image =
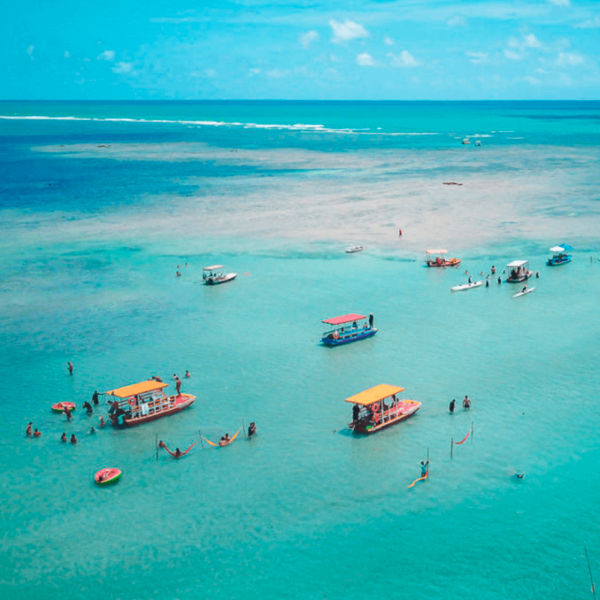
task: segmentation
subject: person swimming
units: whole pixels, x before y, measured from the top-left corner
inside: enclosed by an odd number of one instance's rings
[[[103,416],[101,415],[99,419],[99,426],[100,428],[104,428],[105,426],[105,420]]]
[[[37,438],[41,437],[41,433],[37,428],[34,430],[33,437]]]
[[[29,422],[26,428],[26,435],[29,437],[31,437],[33,432],[33,429],[32,422]]]
[[[77,444],[78,442],[76,435],[73,433],[70,439],[70,443],[73,444]]]
[[[96,432],[96,428],[95,430],[94,426],[91,426],[89,433],[90,434],[95,434]]]
[[[60,440],[62,443],[66,443],[67,441],[67,436],[66,432],[62,432],[64,433],[62,434]]]

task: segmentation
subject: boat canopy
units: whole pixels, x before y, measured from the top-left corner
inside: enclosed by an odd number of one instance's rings
[[[161,390],[168,386],[168,383],[159,382],[152,380],[148,380],[106,392],[106,394],[121,398],[125,398],[157,390]]]
[[[555,246],[551,248],[550,247],[550,251],[555,252],[560,252],[571,251],[573,247],[568,244],[560,244],[562,245]]]
[[[212,265],[214,266],[210,266],[204,267],[203,271],[211,271],[221,269],[225,268],[224,267],[224,265]]]
[[[347,402],[364,406],[369,406],[395,394],[402,392],[406,388],[385,384],[381,384],[350,397],[345,400]]]
[[[430,255],[432,254],[439,255],[440,255],[448,253],[448,250],[444,249],[429,249],[425,252]]]
[[[507,265],[507,268],[518,268],[528,264],[529,261],[525,260],[517,260],[512,262]]]
[[[339,316],[334,318],[323,320],[322,323],[333,325],[339,325],[356,321],[367,317],[359,314],[346,314],[348,315]]]

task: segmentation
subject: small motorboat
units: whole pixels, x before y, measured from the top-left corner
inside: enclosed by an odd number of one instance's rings
[[[357,314],[348,314],[321,321],[326,325],[326,331],[322,334],[321,343],[327,346],[337,346],[353,342],[374,336],[379,330],[373,326],[374,318],[372,314],[368,316]]]
[[[355,245],[349,247],[344,251],[347,253],[355,253],[360,252],[365,248],[361,245]]]
[[[122,471],[116,468],[112,467],[113,468],[104,468],[95,473],[94,478],[96,484],[100,486],[106,486],[111,485],[117,482],[121,477]]]
[[[470,145],[471,142],[470,141],[468,138],[464,138],[461,143],[463,144],[461,145]]]
[[[72,411],[76,409],[76,405],[74,403],[70,402],[60,402],[53,405],[52,406],[52,411],[55,412],[61,413],[65,412],[66,407],[67,408],[71,411]]]
[[[482,281],[475,281],[477,282],[473,282],[465,284],[455,286],[451,288],[451,291],[454,292],[462,291],[471,289],[483,286],[484,282]]]
[[[520,283],[528,279],[533,276],[533,272],[528,268],[528,260],[517,260],[508,264],[507,267],[509,274],[507,277],[506,282],[511,283]]]
[[[388,427],[401,422],[415,414],[421,408],[421,402],[409,399],[400,399],[397,395],[404,391],[403,387],[385,384],[381,384],[346,399],[346,402],[353,404],[353,421],[347,426],[356,434],[371,434]]]
[[[573,255],[567,253],[572,250],[572,246],[566,244],[562,244],[551,248],[549,250],[555,254],[547,261],[547,266],[558,266],[566,264],[572,261]]]
[[[512,296],[514,298],[520,297],[524,295],[528,294],[534,291],[537,288],[533,287],[529,288],[525,287],[522,291],[517,293]]]
[[[441,267],[441,268],[458,266],[461,262],[461,259],[455,258],[447,259],[443,256],[449,252],[445,249],[430,249],[426,251],[426,263],[428,267]]]
[[[224,283],[231,281],[237,277],[237,273],[227,273],[223,272],[224,266],[222,265],[214,265],[203,268],[203,278],[205,285],[216,285]]]

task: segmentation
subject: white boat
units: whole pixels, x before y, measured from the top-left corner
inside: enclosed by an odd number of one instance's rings
[[[462,145],[470,145],[471,142],[470,141],[468,138],[464,138],[462,141]]]
[[[485,283],[482,281],[477,281],[475,282],[469,283],[455,286],[451,288],[451,291],[454,292],[467,290],[479,287],[483,285]]]
[[[351,246],[346,249],[346,253],[356,253],[361,251],[364,249],[362,245],[353,245],[355,246]]]
[[[214,265],[203,268],[203,278],[205,285],[216,285],[228,282],[236,278],[238,273],[225,273],[221,270],[225,267],[222,265]]]
[[[532,288],[528,288],[523,291],[520,292],[513,295],[513,298],[516,298],[524,295],[534,291],[537,288],[533,287],[530,287]]]

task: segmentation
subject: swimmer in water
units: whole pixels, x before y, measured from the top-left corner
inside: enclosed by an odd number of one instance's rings
[[[77,444],[78,441],[76,435],[73,433],[70,439],[70,443],[73,444]]]
[[[74,369],[72,361],[67,363],[69,372],[70,375],[73,375],[73,371]]]
[[[249,425],[248,430],[248,437],[249,439],[258,432],[257,431],[257,430],[255,422],[251,422]],[[355,421],[357,420],[356,418]]]
[[[36,428],[33,434],[33,437],[38,438],[42,435],[40,431]]]
[[[99,420],[100,422],[99,426],[101,427],[99,428],[104,428],[105,426],[105,420],[103,416],[100,416]]]
[[[517,472],[513,475],[518,479],[523,479],[525,474],[523,473]]]
[[[454,399],[453,398],[449,405],[449,412],[452,413],[454,412],[455,408],[456,400]]]
[[[33,436],[32,435],[32,422],[29,422],[26,428],[26,435],[29,437]]]
[[[96,432],[96,430],[92,425],[89,432],[89,434],[95,434]]]
[[[463,401],[463,408],[465,409],[469,409],[471,406],[471,400],[466,394],[465,397]]]
[[[67,436],[66,432],[63,432],[62,436],[61,436],[60,440],[62,443],[66,443],[67,441]]]
[[[71,413],[71,409],[67,406],[64,407],[64,412],[66,416],[68,421],[71,421],[73,417]]]
[[[191,376],[190,372],[187,369],[184,376],[186,378],[190,378]]]

